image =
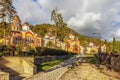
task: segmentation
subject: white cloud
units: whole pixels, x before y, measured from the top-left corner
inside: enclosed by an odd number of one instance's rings
[[[31,1],[32,0],[19,0],[17,1],[15,0],[14,5],[15,6],[18,13],[18,14],[23,22],[27,21],[26,20],[31,22],[33,24],[39,23],[43,21],[46,21],[46,18],[48,13],[45,12],[44,9],[41,8],[40,10],[40,8],[37,4],[36,6],[36,3]]]
[[[83,27],[87,24],[85,23],[90,23],[94,22],[98,20],[101,20],[101,14],[100,13],[96,14],[91,12],[90,13],[86,13],[81,16],[78,14],[74,17],[70,18],[68,22],[67,22],[69,26],[72,26]]]
[[[120,25],[117,25],[115,24],[120,22],[120,8],[119,10],[120,4],[120,0],[37,0],[37,3],[33,2],[35,0],[13,0],[14,4],[15,7],[18,13],[18,14],[23,22],[27,20],[28,21],[33,24],[48,23],[48,22],[51,23],[50,18],[51,11],[56,8],[58,9],[58,13],[59,11],[63,16],[64,20],[67,22],[69,27],[84,35],[90,36],[94,36],[90,33],[97,32],[101,33],[103,39],[104,38],[108,38],[111,36],[109,35],[115,34],[119,27],[115,27]],[[115,35],[113,36],[119,37],[120,35]]]
[[[113,34],[116,38],[120,40],[120,28],[118,28],[114,34]]]

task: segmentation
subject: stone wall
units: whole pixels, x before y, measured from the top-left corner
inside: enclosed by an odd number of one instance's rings
[[[11,76],[12,74],[12,76],[21,74],[26,73],[32,74],[32,75],[36,73],[36,66],[33,64],[39,64],[43,62],[46,62],[58,59],[64,59],[70,57],[67,55],[63,55],[65,56],[50,56],[36,57],[1,57],[0,60],[0,68],[2,71],[10,73]]]
[[[29,61],[27,60],[23,60],[23,65],[24,73],[27,73],[33,75],[36,73],[37,73],[36,66]]]
[[[32,61],[35,60],[31,58],[17,57],[1,57],[0,60],[0,68],[2,71],[10,73],[10,77],[11,76],[22,74],[27,73],[32,75],[36,73],[36,67]]]
[[[9,80],[9,73],[1,72],[0,73],[0,80]]]
[[[24,73],[23,70],[22,59],[21,59],[18,57],[3,57],[1,58],[0,59],[0,68],[2,71],[10,73],[10,77],[11,76],[22,74]]]

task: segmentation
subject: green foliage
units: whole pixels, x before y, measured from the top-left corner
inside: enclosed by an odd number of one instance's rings
[[[4,46],[6,45],[0,45],[0,56],[9,56],[12,49],[12,46],[10,45]]]
[[[115,50],[116,41],[115,37],[113,37],[113,41],[112,44],[113,48],[112,48],[114,52]]]
[[[92,64],[95,64],[96,62],[96,58],[94,57],[90,57],[86,58],[86,61]]]
[[[27,49],[26,56],[34,56],[36,52],[35,53],[35,49],[30,46],[28,46]]]
[[[56,29],[56,26],[55,25],[47,24],[38,24],[40,25],[31,26],[31,30],[39,35],[42,35],[40,36],[44,37],[45,33],[48,32],[49,29],[52,28]],[[75,35],[79,35],[78,36],[80,35],[71,29],[67,27],[58,27],[57,30],[57,37],[61,40],[63,41],[66,35],[67,36],[70,32],[75,33]],[[56,34],[54,33],[53,33],[54,35]]]
[[[65,60],[67,59],[58,59],[56,60],[51,61],[47,62],[44,62],[38,65],[38,67],[39,67],[44,71],[45,71],[58,64],[59,64]]]
[[[89,43],[87,41],[83,41],[85,42],[82,42],[83,47],[87,47]]]
[[[52,42],[50,40],[46,45],[47,47],[52,48],[53,46]]]
[[[86,36],[82,35],[81,35],[68,27],[58,27],[57,30],[57,38],[58,38],[62,41],[64,42],[66,37],[67,37],[69,33],[71,33],[75,34],[75,37],[76,35],[79,39],[82,46],[83,45],[84,47],[84,43],[87,43],[87,46],[89,42],[93,42],[94,44],[98,46],[98,44],[99,46],[101,42],[103,44],[106,42],[104,41],[99,40],[101,39],[95,38],[90,38]],[[34,32],[35,32],[41,36],[44,37],[45,33],[51,28],[56,29],[56,26],[55,25],[47,24],[38,24],[34,26],[31,26],[31,30]],[[53,34],[55,35],[54,32]]]
[[[120,53],[120,41],[118,41],[114,38],[116,37],[113,37],[113,41],[110,43],[109,43],[111,46],[113,52],[117,52]]]
[[[53,49],[49,48],[41,47],[36,47],[37,55],[40,56],[48,56],[49,54],[49,56],[62,55],[69,55],[70,53],[63,50],[55,49],[51,48]]]
[[[4,34],[4,30],[5,28],[6,36],[10,36],[10,29],[11,31],[10,27],[11,29],[11,24],[10,23],[2,22],[0,24],[0,37],[2,37],[3,39],[4,35],[3,32]]]
[[[51,21],[52,19],[55,23],[56,27],[64,27],[68,25],[63,21],[63,18],[61,14],[56,11],[58,10],[53,10],[51,13]]]
[[[19,56],[22,52],[23,45],[22,47],[22,45],[20,46],[17,45],[16,47],[15,56]]]

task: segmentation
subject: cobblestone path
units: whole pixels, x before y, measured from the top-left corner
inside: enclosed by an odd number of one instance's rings
[[[34,77],[36,77],[32,79],[35,80],[58,80],[68,69],[68,65],[69,67],[76,58],[74,57],[71,58],[65,61],[60,64],[53,67],[47,71],[43,72],[41,72],[33,76]]]

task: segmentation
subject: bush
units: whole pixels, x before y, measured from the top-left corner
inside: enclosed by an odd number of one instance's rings
[[[3,54],[5,56],[9,56],[10,55],[10,51],[4,51]]]
[[[28,45],[27,56],[31,56],[35,55],[36,52],[35,49],[29,46]]]
[[[29,46],[28,46],[26,51],[24,52],[22,52],[22,46],[17,46],[14,53],[15,56],[56,56],[60,55],[58,56],[63,55],[68,55],[73,54],[60,49],[56,49],[43,47],[36,47],[35,49]],[[12,46],[8,45],[6,46],[0,46],[0,56],[9,56],[12,50]]]
[[[24,46],[18,46],[16,47],[15,56],[21,55],[22,51],[22,47]]]
[[[0,45],[0,56],[9,56],[10,54],[10,52],[12,49],[11,45],[6,45],[8,46],[4,45]]]
[[[0,57],[4,55],[2,54],[4,53],[0,52]]]
[[[63,50],[50,48],[42,47],[36,47],[36,49],[38,56],[45,56],[50,55],[51,56],[55,56],[60,55],[58,56],[63,55],[69,55],[70,53]]]

